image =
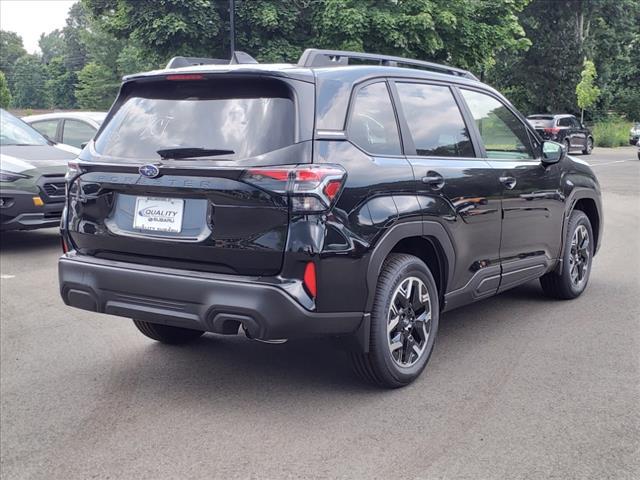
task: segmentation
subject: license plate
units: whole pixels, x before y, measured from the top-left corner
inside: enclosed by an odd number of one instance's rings
[[[136,229],[148,231],[177,233],[181,232],[184,206],[184,199],[149,197],[137,197],[134,216],[133,227]]]

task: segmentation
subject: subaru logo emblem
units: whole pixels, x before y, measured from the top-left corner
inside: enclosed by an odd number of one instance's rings
[[[160,175],[160,171],[158,167],[154,165],[150,164],[149,164],[139,167],[139,174],[148,178],[155,178],[159,176]]]

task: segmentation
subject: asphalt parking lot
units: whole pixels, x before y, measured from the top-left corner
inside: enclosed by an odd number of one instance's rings
[[[612,150],[598,149],[587,159],[599,176],[604,192],[605,225],[603,247],[595,259],[588,291],[577,300],[565,302],[545,300],[536,282],[443,316],[437,345],[427,370],[411,387],[383,392],[360,383],[351,372],[348,358],[325,340],[292,341],[283,345],[263,345],[240,337],[207,336],[187,347],[166,347],[144,338],[127,319],[103,316],[65,307],[58,294],[56,263],[60,248],[56,230],[4,233],[0,244],[1,298],[0,419],[1,477],[5,479],[323,478],[488,479],[501,478],[640,479],[640,162],[633,147]]]

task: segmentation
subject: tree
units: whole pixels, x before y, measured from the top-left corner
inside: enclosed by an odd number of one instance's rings
[[[47,64],[55,57],[60,57],[64,54],[65,44],[64,38],[61,30],[57,29],[47,34],[41,33],[39,41],[39,46],[42,53],[42,61]]]
[[[63,28],[62,33],[64,40],[64,59],[66,68],[71,71],[79,71],[87,62],[87,56],[86,47],[81,38],[82,32],[89,30],[89,16],[85,8],[81,2],[77,2],[70,8],[65,27]]]
[[[522,10],[529,0],[485,0],[481,2],[464,0],[302,0],[284,2],[280,0],[237,0],[237,46],[263,61],[294,61],[307,46],[372,51],[454,63],[481,72],[493,63],[493,58],[498,51],[525,48],[528,42],[515,14]],[[94,18],[99,18],[102,26],[119,38],[135,40],[144,49],[155,53],[165,61],[175,55],[197,55],[229,58],[228,2],[211,0],[83,0],[83,4]]]
[[[94,17],[100,19],[101,25],[107,31],[123,39],[130,39],[138,43],[144,48],[154,52],[166,59],[174,55],[211,55],[216,49],[221,22],[218,10],[224,2],[204,0],[83,0],[83,4]]]
[[[4,74],[1,70],[0,73],[0,108],[7,108],[11,102],[11,95],[8,87],[8,83]]]
[[[115,99],[119,88],[120,82],[115,73],[105,66],[90,61],[77,75],[78,79],[75,92],[79,107],[83,109],[96,110],[105,110],[109,108]]]
[[[600,89],[593,83],[597,75],[594,63],[589,60],[584,60],[584,68],[581,74],[581,80],[576,87],[577,104],[581,111],[581,121],[584,121],[584,110],[595,103],[600,94]]]
[[[14,66],[14,70],[13,105],[20,108],[44,108],[46,105],[44,90],[46,75],[46,70],[39,56],[35,55],[24,55],[17,60]]]
[[[0,69],[4,72],[10,89],[13,89],[13,73],[15,62],[21,57],[26,54],[23,44],[22,38],[14,32],[0,30]]]
[[[47,79],[45,82],[45,96],[47,107],[51,108],[72,109],[76,107],[75,88],[75,84],[77,80],[75,73],[70,71],[66,68],[62,57],[52,58],[47,66]]]

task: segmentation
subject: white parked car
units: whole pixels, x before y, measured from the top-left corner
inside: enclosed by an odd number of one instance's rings
[[[27,123],[51,140],[57,143],[69,145],[78,149],[82,149],[87,142],[93,138],[106,116],[107,112],[55,112],[54,113],[26,116],[21,119]]]

